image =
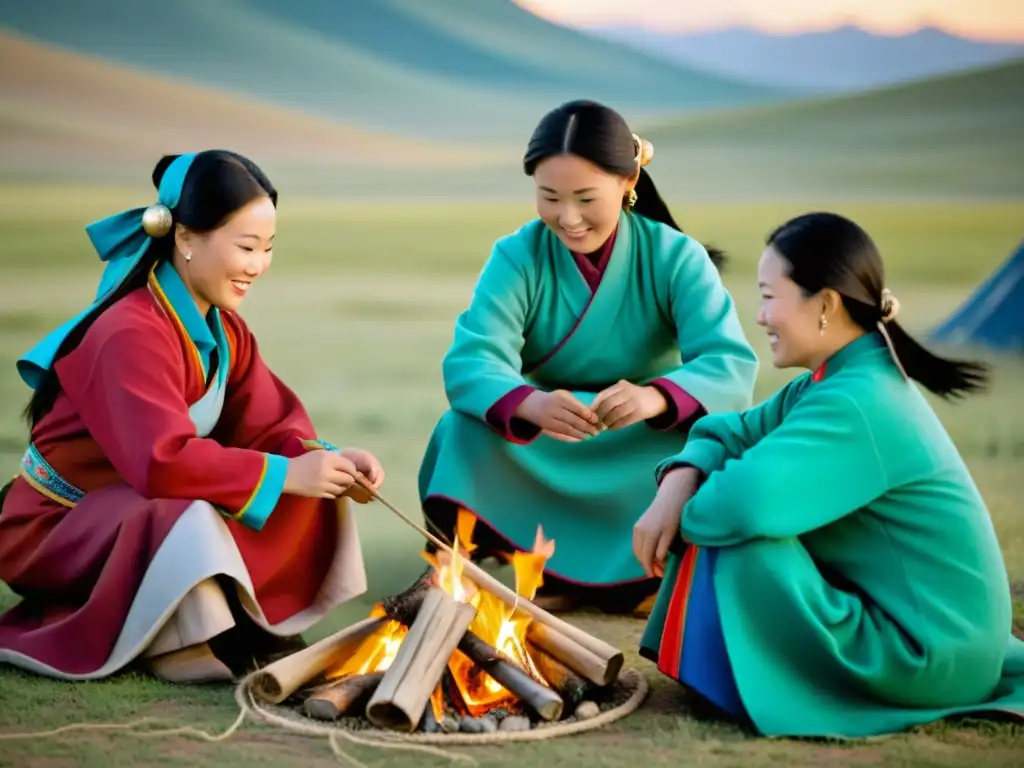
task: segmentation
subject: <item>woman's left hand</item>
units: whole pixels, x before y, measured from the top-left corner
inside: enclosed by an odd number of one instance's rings
[[[358,471],[369,481],[374,490],[378,490],[383,484],[385,477],[385,472],[379,460],[368,451],[356,448],[349,448],[341,451],[341,455],[353,463]],[[374,499],[369,491],[357,482],[353,484],[347,492],[343,495],[356,503],[365,504]]]
[[[633,528],[633,547],[635,556],[648,577],[663,577],[668,554],[675,539],[681,536],[680,528],[682,509],[697,491],[701,481],[701,475],[694,467],[685,466],[669,471],[664,477],[654,500]]]
[[[659,416],[667,410],[668,404],[665,396],[654,386],[639,386],[625,380],[621,380],[615,384],[601,391],[595,398],[590,407],[596,414],[604,427],[612,430],[624,428],[636,423]]]

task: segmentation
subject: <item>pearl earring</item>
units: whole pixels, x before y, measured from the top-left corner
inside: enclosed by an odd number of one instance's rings
[[[828,321],[826,317],[822,314],[819,324],[820,334],[823,335],[828,326]]]
[[[192,254],[190,252],[186,252],[183,254],[185,261],[190,262],[192,258]]]

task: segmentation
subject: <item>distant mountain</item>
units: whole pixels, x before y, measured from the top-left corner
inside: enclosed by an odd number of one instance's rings
[[[513,138],[523,142],[543,112],[570,98],[593,97],[618,107],[629,116],[763,103],[785,95],[784,91],[705,73],[552,24],[505,0],[140,0],[0,0],[0,27],[46,42],[203,86],[213,87],[373,129],[406,135],[456,139]]]
[[[595,29],[586,31],[602,39],[608,39],[675,63],[747,81],[817,92],[834,92],[866,89],[905,82],[1003,62],[1024,57],[1024,44],[999,44],[974,41],[929,28],[901,36],[884,36],[872,34],[856,27],[846,26],[832,31],[784,36],[771,35],[744,28],[696,34],[663,34],[636,29]]]
[[[481,89],[468,126],[441,110],[436,92],[417,95],[413,88],[438,82],[413,71],[413,83],[390,81],[392,87],[404,86],[407,122],[430,121],[439,128],[456,123],[446,140],[408,139],[391,130],[366,130],[362,109],[372,97],[347,81],[345,103],[310,98],[304,102],[336,109],[334,116],[302,105],[301,92],[291,100],[256,98],[242,88],[216,87],[0,31],[0,177],[8,180],[130,185],[146,191],[148,171],[160,154],[216,145],[237,149],[259,161],[288,195],[326,195],[362,199],[530,200],[533,188],[519,164],[526,136],[544,102],[526,100],[526,112],[490,112],[508,108],[508,91]],[[851,95],[818,96],[774,104],[629,117],[638,132],[655,144],[655,159],[649,170],[666,199],[680,202],[758,200],[780,205],[842,199],[1024,199],[1024,98],[1024,62]],[[197,72],[206,60],[222,76],[235,70],[219,61],[225,49],[201,48],[195,52]],[[511,115],[520,121],[510,140],[487,139],[502,128],[494,120]],[[452,89],[449,103],[462,103],[465,93]],[[532,53],[538,60],[547,54],[542,46]],[[390,82],[369,69],[378,84]]]
[[[715,115],[683,117],[639,126],[641,134],[655,145],[655,161],[649,168],[659,187],[670,197],[725,200],[750,199],[792,200],[825,199],[1024,199],[1024,98],[1024,62],[1019,62],[853,95],[810,99],[786,105],[737,110]]]

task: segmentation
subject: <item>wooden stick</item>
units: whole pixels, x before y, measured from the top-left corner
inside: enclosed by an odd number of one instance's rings
[[[555,721],[560,720],[565,703],[557,692],[533,679],[522,667],[507,658],[492,646],[486,643],[471,631],[467,631],[458,647],[467,657],[546,721]]]
[[[534,644],[527,642],[527,649],[537,670],[550,685],[554,689],[560,693],[564,702],[569,708],[573,709],[586,698],[588,687],[588,682],[564,664]]]
[[[253,679],[252,691],[266,702],[277,704],[285,700],[301,687],[323,674],[337,659],[346,657],[367,637],[375,631],[387,620],[383,617],[377,618],[371,617],[327,637],[304,649],[272,663],[260,671]]]
[[[611,684],[617,679],[623,663],[623,657],[620,653],[617,658],[606,661],[579,644],[572,638],[545,624],[533,622],[527,627],[527,640],[584,678],[601,687]]]
[[[570,639],[587,650],[606,666],[598,681],[591,678],[598,685],[606,685],[616,679],[624,661],[622,652],[607,643],[552,615],[517,594],[467,558],[462,558],[463,575],[493,594],[511,607],[521,609],[535,621],[545,625]],[[418,524],[380,496],[364,476],[358,475],[356,479],[373,497],[438,548],[453,555],[452,548]],[[564,658],[562,663],[568,663]]]
[[[422,719],[425,708],[453,653],[477,613],[471,604],[457,601],[440,589],[434,588],[427,593],[418,615],[409,628],[394,659],[367,705],[366,717],[377,727],[414,731]]]
[[[384,671],[351,675],[328,682],[312,690],[303,703],[303,712],[309,717],[320,720],[334,721],[342,715],[356,708],[370,697],[384,677]]]
[[[531,633],[540,639],[541,645],[553,648],[560,658],[566,658],[568,662],[562,662],[535,644],[534,650],[543,654],[552,674],[562,685],[560,692],[574,695],[587,687],[584,678],[599,685],[605,685],[606,680],[614,680],[618,673],[618,668],[602,664],[600,659],[584,647],[574,643],[562,634],[538,624],[539,630],[531,630],[535,625],[531,623],[526,631],[527,639]],[[427,578],[423,577],[414,585],[400,594],[384,598],[381,603],[389,618],[408,627],[416,618],[428,590],[433,588]],[[487,659],[491,656],[506,658],[487,644],[470,630],[459,644],[459,649],[483,669],[482,659]],[[529,692],[514,689],[515,683],[507,684],[496,675],[490,675],[520,698],[528,702]],[[508,659],[509,663],[519,667],[515,659]],[[546,673],[544,679],[552,680]]]
[[[480,668],[531,708],[542,718],[548,721],[555,721],[561,718],[564,705],[562,698],[550,688],[534,680],[518,662],[507,657],[468,629],[457,648]],[[385,599],[382,604],[389,617],[409,626],[418,614],[429,588],[422,579],[411,588],[400,595]]]

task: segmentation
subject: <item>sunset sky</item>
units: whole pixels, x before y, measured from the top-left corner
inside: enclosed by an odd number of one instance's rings
[[[1024,0],[715,0],[709,3],[690,0],[514,0],[520,5],[548,19],[573,26],[632,26],[667,32],[701,31],[730,26],[746,26],[777,33],[790,33],[826,29],[846,24],[854,24],[876,33],[899,34],[924,26],[934,26],[955,34],[980,39],[1024,42]]]

